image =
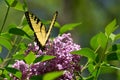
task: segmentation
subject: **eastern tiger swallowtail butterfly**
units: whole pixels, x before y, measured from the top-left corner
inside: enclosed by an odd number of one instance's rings
[[[46,28],[45,25],[39,20],[41,19],[39,19],[33,14],[27,11],[26,13],[25,11],[26,20],[27,18],[28,23],[33,31],[34,31],[35,40],[36,40],[41,49],[44,49],[46,43],[48,39],[51,32],[53,26],[55,22],[56,18],[58,14],[57,10],[56,13],[54,15],[49,28],[46,32]]]

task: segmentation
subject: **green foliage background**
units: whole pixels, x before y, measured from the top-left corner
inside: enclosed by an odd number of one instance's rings
[[[33,0],[35,1],[30,0],[24,0],[28,2],[28,9],[32,12],[33,12],[38,15],[41,19],[43,19],[47,20],[51,18],[52,14],[53,13],[57,10],[59,12],[58,21],[61,25],[68,23],[81,22],[82,24],[74,30],[72,32],[76,42],[80,43],[83,47],[89,45],[89,41],[91,37],[92,36],[96,33],[104,30],[104,27],[111,21],[115,18],[117,19],[118,24],[120,24],[119,22],[120,22],[120,2],[119,0],[84,0],[68,0],[70,1],[64,0]],[[16,10],[13,8],[11,8],[5,25],[4,30],[9,29],[6,27],[10,24],[9,23],[15,24],[19,24],[20,19],[21,20],[23,13],[23,12]],[[1,7],[0,14],[1,14],[0,16],[1,22],[0,20],[0,25],[2,25],[3,20],[5,16],[7,9],[6,5],[5,4],[4,0],[0,0],[0,9]],[[23,0],[19,0],[22,2],[25,1]],[[16,16],[13,15],[16,15],[18,14],[20,15]],[[12,20],[11,21],[11,16],[12,18]],[[77,30],[79,31],[76,31]]]
[[[18,35],[25,35],[24,38],[28,37],[28,35],[26,33],[30,33],[28,34],[31,35],[33,34],[29,31],[27,32],[27,28],[25,28],[23,29],[21,25],[27,26],[26,23],[26,22],[22,24],[24,12],[23,6],[27,6],[22,4],[25,1],[27,2],[28,10],[34,13],[41,19],[44,21],[47,20],[51,20],[52,13],[53,13],[56,11],[60,12],[59,13],[57,21],[59,22],[60,26],[67,26],[69,27],[69,25],[63,25],[65,24],[70,23],[72,24],[69,24],[74,26],[70,28],[64,29],[66,28],[61,29],[61,33],[64,33],[64,31],[71,30],[68,32],[71,32],[75,42],[80,44],[82,48],[91,46],[95,50],[97,45],[93,42],[95,42],[97,38],[102,37],[105,41],[106,39],[106,38],[102,32],[106,32],[108,35],[108,37],[114,28],[106,28],[104,31],[104,29],[107,25],[110,22],[114,19],[116,19],[117,20],[112,22],[114,23],[113,24],[111,23],[112,26],[116,24],[116,21],[118,25],[120,24],[120,0],[19,0],[21,4],[13,2],[15,3],[13,4],[8,4],[10,5],[9,12],[7,13],[8,9],[8,7],[6,4],[5,0],[0,0],[0,29],[2,29],[2,32],[8,32],[11,27],[13,31],[13,28],[19,25],[19,28],[22,28],[25,32],[21,32],[24,34],[19,34],[18,32]],[[99,77],[104,80],[119,80],[120,78],[120,71],[114,67],[112,67],[116,70],[112,70],[108,68],[107,67]],[[108,61],[113,65],[117,65],[116,66],[120,67],[119,58],[118,61],[117,61],[113,59],[112,61]],[[58,34],[59,30],[56,26],[52,32],[52,36],[56,36]],[[99,43],[95,43],[98,44],[102,44],[103,49],[104,48],[106,43],[102,43],[102,42],[106,42],[99,39],[98,40]],[[6,49],[4,50],[2,50],[0,56],[4,57],[8,54],[4,54],[6,53]],[[11,49],[10,43],[6,41],[9,45],[7,46],[5,46],[8,50]],[[97,33],[100,33],[93,38],[92,39],[90,43],[90,38]],[[5,17],[6,17],[6,20],[3,29],[2,27]],[[117,28],[117,30],[113,33],[119,33],[119,28]],[[89,52],[89,49],[85,48],[85,50],[88,50],[88,54],[89,53],[93,53],[91,51]],[[1,44],[4,39],[0,37]],[[93,67],[93,65],[89,65],[89,68]],[[94,56],[92,56],[88,57],[93,59]],[[73,29],[73,30],[71,29],[75,26],[78,26]],[[119,44],[119,40],[115,42]],[[114,35],[110,35],[112,36],[111,38],[113,38]],[[19,30],[15,28],[14,30],[18,30],[17,31]],[[86,76],[87,72],[87,70],[85,73]],[[9,1],[13,1],[11,0],[6,0]],[[119,38],[119,34],[117,37]],[[19,45],[23,46],[22,44]],[[16,31],[15,34],[17,34]],[[120,46],[118,45],[117,45],[118,47]],[[14,51],[13,49],[12,53]],[[86,54],[83,55],[86,56]],[[112,58],[111,55],[110,58]],[[8,13],[7,17],[6,16]],[[84,48],[83,51],[84,53]]]

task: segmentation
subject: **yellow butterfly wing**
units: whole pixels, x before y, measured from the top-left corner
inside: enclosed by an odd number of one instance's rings
[[[44,47],[49,37],[51,31],[56,19],[58,12],[55,13],[52,20],[49,28],[47,32],[46,29],[46,28],[38,18],[34,15],[28,12],[25,12],[25,15],[28,22],[32,30],[33,30],[37,41],[40,46],[40,47]]]

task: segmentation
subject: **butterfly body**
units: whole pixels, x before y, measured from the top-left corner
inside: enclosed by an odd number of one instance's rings
[[[34,31],[35,39],[36,40],[38,44],[41,48],[42,50],[44,48],[47,41],[50,35],[50,33],[55,22],[58,12],[54,13],[56,14],[54,15],[49,28],[47,32],[46,29],[45,25],[40,21],[40,19],[35,16],[35,15],[28,12],[25,12],[26,20],[27,18],[28,23],[33,31]]]

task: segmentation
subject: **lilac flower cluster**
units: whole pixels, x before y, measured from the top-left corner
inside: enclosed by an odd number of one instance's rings
[[[13,66],[15,68],[19,69],[22,73],[22,80],[29,80],[30,77],[34,75],[41,75],[47,73],[47,72],[56,71],[64,70],[64,74],[56,80],[72,80],[75,75],[74,76],[74,72],[79,71],[80,71],[81,68],[79,63],[80,59],[80,56],[71,54],[69,53],[76,50],[79,50],[80,48],[80,46],[74,43],[73,42],[72,37],[71,39],[71,35],[69,32],[68,34],[64,34],[61,36],[59,36],[52,41],[49,40],[46,45],[44,51],[40,50],[38,45],[35,42],[34,45],[30,44],[28,45],[28,49],[26,51],[26,55],[29,54],[30,51],[34,51],[32,52],[36,53],[36,57],[43,55],[51,55],[56,56],[55,58],[47,61],[42,62],[38,62],[34,64],[29,65],[29,68],[28,65],[24,63],[26,62],[21,61],[17,61]],[[14,80],[16,80],[15,77]]]
[[[25,63],[25,62],[21,60],[22,61],[16,60],[16,62],[17,63],[13,64],[13,68],[15,68],[21,71],[22,73],[22,79],[20,80],[23,80],[27,79],[27,75],[29,79],[28,72],[28,67],[29,65]],[[14,76],[15,75],[10,74],[10,77],[14,80],[19,80],[19,79]]]

